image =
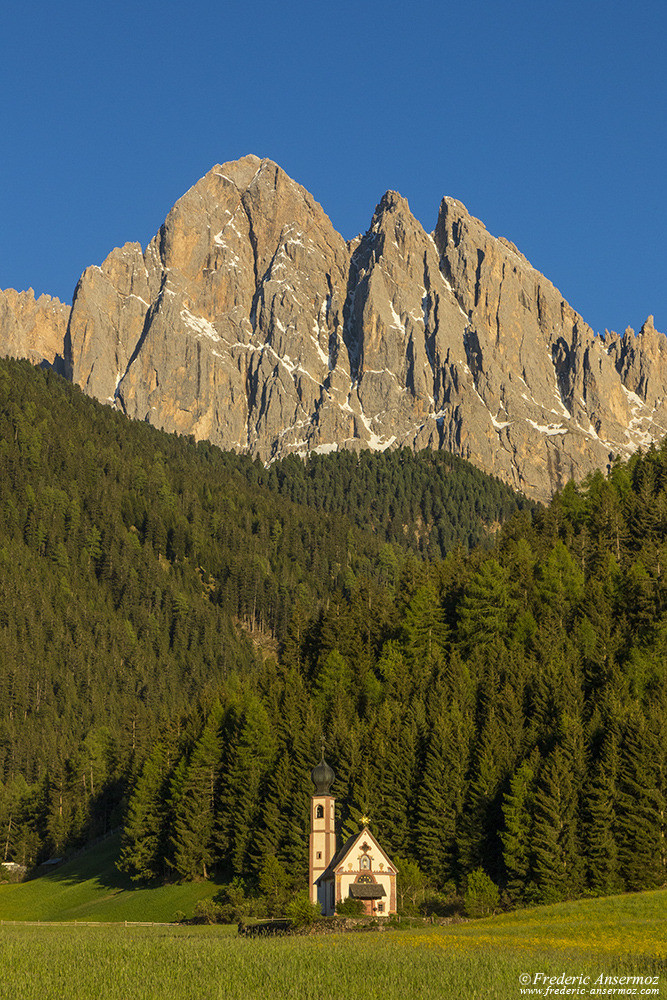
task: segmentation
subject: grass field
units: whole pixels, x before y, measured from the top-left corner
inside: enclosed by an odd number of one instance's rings
[[[392,1000],[506,1000],[539,994],[520,991],[545,985],[534,983],[535,974],[589,977],[589,984],[572,983],[568,988],[586,990],[569,996],[620,995],[590,993],[592,988],[617,989],[594,982],[600,976],[660,976],[660,986],[638,985],[636,996],[667,996],[667,891],[628,895],[542,907],[446,927],[263,940],[238,939],[235,928],[169,926],[178,910],[191,915],[198,900],[213,896],[219,887],[209,882],[138,889],[114,869],[119,840],[112,838],[42,878],[16,885],[0,885],[0,1000],[244,1000],[368,1000],[369,996]],[[83,926],[84,921],[101,921],[100,926]],[[529,977],[530,986],[522,986],[520,976]],[[138,926],[138,921],[155,922],[156,926]],[[640,994],[641,989],[664,991]]]
[[[659,976],[662,984],[636,987],[660,991],[640,995],[666,996],[667,968],[667,891],[537,908],[465,924],[420,929],[265,940],[238,939],[230,928],[112,925],[89,927],[56,925],[0,925],[0,995],[3,1000],[247,1000],[366,1000],[369,996],[393,1000],[504,1000],[523,996],[520,976],[533,980],[536,973],[589,977],[586,997],[600,975]]]

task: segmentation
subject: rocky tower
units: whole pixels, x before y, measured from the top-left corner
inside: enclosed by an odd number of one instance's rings
[[[270,161],[250,156],[212,169],[179,200],[145,251],[136,243],[114,250],[100,267],[88,267],[77,285],[64,341],[59,339],[68,308],[57,302],[58,323],[42,356],[53,365],[60,348],[68,377],[88,393],[138,419],[268,460],[288,454],[397,446],[447,448],[533,497],[546,500],[571,477],[578,478],[662,437],[667,430],[667,343],[649,318],[638,334],[597,336],[509,240],[495,238],[455,199],[443,198],[434,234],[427,234],[400,195],[388,191],[378,204],[368,232],[347,244],[309,193]],[[29,312],[6,306],[0,296],[0,342],[10,354],[29,341]],[[40,346],[20,350],[38,361]]]
[[[28,359],[35,364],[45,363],[63,374],[65,369],[63,360],[64,340],[70,314],[70,307],[47,295],[42,295],[36,300],[32,289],[22,292],[8,289],[0,292],[0,350],[3,356]]]

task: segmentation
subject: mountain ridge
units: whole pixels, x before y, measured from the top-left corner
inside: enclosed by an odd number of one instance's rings
[[[113,250],[102,264],[85,269],[77,285],[62,344],[62,369],[82,390],[138,419],[270,461],[288,454],[399,447],[448,449],[535,499],[545,500],[564,485],[658,440],[667,432],[667,342],[648,319],[638,334],[598,336],[508,239],[492,237],[456,198],[443,197],[434,231],[429,235],[414,217],[405,198],[390,190],[380,199],[367,232],[346,243],[315,199],[272,161],[252,156],[214,167],[178,200],[145,251],[135,242]],[[16,352],[19,338],[0,307],[0,344],[4,353]],[[57,363],[52,346],[44,361]]]

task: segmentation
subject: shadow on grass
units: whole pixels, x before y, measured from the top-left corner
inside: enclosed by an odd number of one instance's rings
[[[85,848],[63,863],[52,868],[42,865],[32,872],[29,881],[39,880],[41,884],[62,885],[70,885],[93,881],[103,888],[116,891],[121,890],[131,891],[162,888],[166,883],[162,878],[153,881],[133,882],[127,874],[118,870],[116,863],[120,857],[121,843],[121,836],[119,832]],[[214,877],[210,882],[220,885]]]
[[[29,882],[37,879],[44,884],[74,884],[94,880],[103,888],[129,890],[137,887],[126,874],[119,871],[116,866],[120,853],[120,833],[116,833],[103,840],[84,849],[62,864],[55,866],[42,865],[33,870]]]

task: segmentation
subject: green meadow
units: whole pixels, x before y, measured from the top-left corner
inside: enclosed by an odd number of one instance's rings
[[[17,885],[0,885],[0,999],[9,1000],[264,1000],[268,996],[278,1000],[367,1000],[370,994],[388,1000],[504,1000],[529,995],[520,991],[535,987],[534,975],[589,977],[588,991],[599,976],[658,976],[662,983],[638,988],[664,990],[667,979],[667,890],[544,906],[459,924],[363,933],[300,936],[271,940],[238,939],[235,927],[188,927],[172,923],[178,910],[190,917],[198,900],[215,895],[219,886],[209,882],[137,888],[115,869],[119,841],[113,837],[45,876]],[[520,976],[531,978],[530,987],[521,984]]]
[[[215,896],[220,887],[211,881],[140,888],[135,887],[127,876],[118,872],[114,865],[119,851],[119,837],[115,836],[74,858],[54,871],[27,882],[16,884],[0,884],[0,920],[41,921],[100,921],[109,922],[128,921],[173,922],[178,912],[191,918],[197,901]]]
[[[350,933],[262,940],[237,938],[235,927],[192,927],[108,922],[94,926],[59,923],[0,923],[0,997],[4,1000],[207,1000],[290,1000],[366,1000],[370,996],[396,1000],[507,1000],[527,995],[537,975],[589,978],[580,996],[594,996],[590,989],[626,988],[595,985],[600,976],[658,976],[659,985],[638,985],[636,995],[664,996],[667,979],[667,891],[659,891],[541,907],[467,923],[371,933]],[[136,920],[166,912],[175,900],[174,890],[194,890],[194,886],[149,890],[118,890],[117,913],[133,913],[129,896],[145,902],[135,906]],[[47,904],[48,886],[40,887],[42,914],[61,900],[85,919],[110,919],[109,899],[77,903],[64,887]],[[54,881],[54,876],[19,887],[1,887],[0,914],[7,922],[10,899],[18,899],[17,889],[32,889],[31,901],[36,906],[39,882]],[[583,989],[578,982],[553,988]]]
[[[547,909],[516,919],[491,919],[461,926],[250,941],[230,935],[229,928],[121,925],[75,926],[59,924],[0,926],[0,983],[8,1000],[204,1000],[263,1000],[268,996],[283,1000],[366,1000],[370,995],[395,1000],[437,998],[475,1000],[504,1000],[521,997],[521,976],[588,976],[591,984],[600,976],[642,975],[666,978],[664,931],[656,935],[655,928],[665,904],[665,893],[652,899],[637,899],[645,919],[622,905],[616,912],[628,923],[609,926],[606,913],[598,924],[590,907],[569,916]],[[637,930],[646,918],[646,933],[638,947]]]

